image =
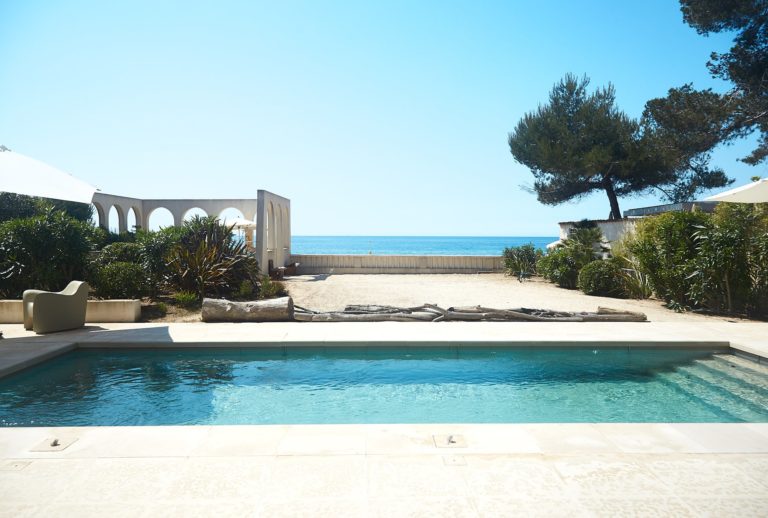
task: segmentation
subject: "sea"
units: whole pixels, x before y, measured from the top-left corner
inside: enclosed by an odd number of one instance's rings
[[[296,254],[351,255],[422,255],[497,256],[502,255],[504,248],[524,245],[530,243],[542,250],[546,250],[546,245],[559,239],[553,236],[484,236],[480,237],[460,236],[294,236],[291,241],[291,253]]]

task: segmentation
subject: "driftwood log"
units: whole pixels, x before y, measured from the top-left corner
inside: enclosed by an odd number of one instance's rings
[[[642,322],[647,320],[645,313],[624,311],[609,308],[599,307],[597,312],[565,312],[527,308],[507,309],[499,309],[480,306],[464,307],[452,307],[445,309],[433,304],[426,304],[417,307],[405,308],[375,305],[350,305],[340,312],[315,312],[296,305],[294,319],[298,321],[327,322],[365,322],[388,321],[508,321],[559,322]]]
[[[236,302],[223,299],[216,299],[204,298],[202,306],[202,321],[207,322],[263,322],[290,321],[294,320],[294,305],[290,296],[266,300],[243,302]]]

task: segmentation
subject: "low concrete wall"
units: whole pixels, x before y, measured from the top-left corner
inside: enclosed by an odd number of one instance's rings
[[[130,322],[138,322],[141,312],[141,305],[139,300],[133,299],[114,299],[112,300],[102,300],[98,301],[92,300],[88,301],[86,312],[86,322],[91,323],[96,323],[100,322],[107,323]]]
[[[132,299],[117,299],[113,300],[100,300],[102,301],[89,300],[87,304],[86,315],[86,323],[112,323],[135,322],[139,321],[141,310],[140,300]],[[0,324],[19,324],[23,323],[23,309],[21,300],[0,300]]]
[[[12,324],[23,323],[23,315],[22,300],[0,300],[0,324]]]
[[[298,274],[421,274],[499,272],[503,271],[503,260],[501,256],[433,256],[393,255],[291,255],[291,261],[299,263]]]

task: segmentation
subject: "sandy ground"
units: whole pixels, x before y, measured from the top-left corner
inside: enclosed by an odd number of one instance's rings
[[[341,310],[348,304],[379,304],[406,307],[429,303],[434,303],[444,307],[478,305],[500,308],[515,308],[522,307],[568,311],[596,311],[599,306],[644,312],[651,321],[662,322],[734,320],[730,318],[708,316],[692,313],[677,313],[663,307],[661,302],[656,300],[626,300],[585,295],[580,291],[562,289],[542,279],[534,279],[520,283],[516,278],[498,274],[458,274],[364,275],[349,274],[345,275],[306,275],[287,278],[284,282],[296,305],[319,311]]]

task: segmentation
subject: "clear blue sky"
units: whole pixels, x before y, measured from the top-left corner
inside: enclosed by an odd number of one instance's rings
[[[111,193],[142,197],[255,197],[259,187],[291,198],[295,235],[556,235],[556,221],[606,217],[610,209],[602,192],[573,205],[544,206],[519,186],[532,184],[532,174],[511,157],[506,138],[521,116],[545,100],[552,85],[567,72],[590,75],[594,85],[615,84],[620,108],[639,117],[645,101],[685,83],[724,90],[727,85],[710,79],[705,64],[711,51],[729,48],[729,36],[701,37],[684,24],[676,1],[428,2],[399,1],[363,2],[231,2],[1,0],[0,5],[0,144],[55,165]],[[750,167],[735,160],[751,149],[748,142],[718,150],[714,160],[742,185],[753,175],[766,175],[766,166]],[[657,203],[654,197],[622,199],[622,209]]]

